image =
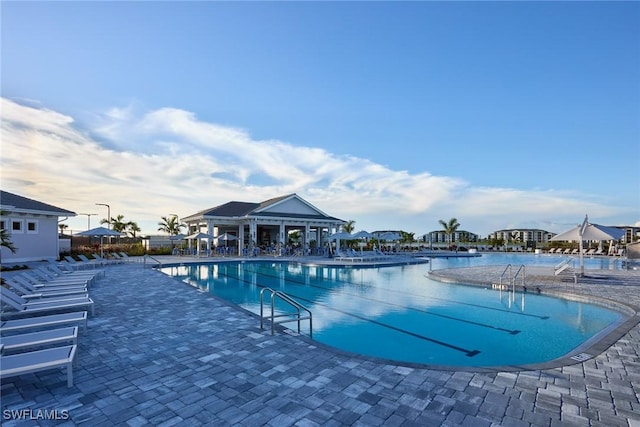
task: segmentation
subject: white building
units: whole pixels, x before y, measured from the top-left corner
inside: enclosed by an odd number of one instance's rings
[[[301,238],[301,245],[306,246],[312,244],[322,247],[324,236],[338,230],[346,221],[328,215],[294,193],[260,202],[245,202],[233,201],[180,218],[187,225],[189,234],[203,232],[210,236],[205,246],[210,248],[214,240],[225,233],[233,237],[233,244],[239,253],[246,248],[250,250],[257,246],[280,245],[286,244],[289,233],[295,231],[299,231]]]
[[[16,249],[15,254],[3,246],[0,250],[2,264],[11,264],[34,261],[39,261],[52,258],[56,260],[59,256],[58,222],[60,217],[66,218],[76,216],[74,212],[4,191],[0,191],[0,226],[2,230],[6,230],[9,240]]]

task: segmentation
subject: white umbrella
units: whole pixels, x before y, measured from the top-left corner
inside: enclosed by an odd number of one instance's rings
[[[354,236],[349,233],[343,232],[334,233],[334,234],[327,237],[329,241],[333,240],[337,241],[336,246],[339,250],[340,246],[340,241],[343,240],[352,240]]]
[[[372,238],[373,234],[363,230],[362,230],[358,232],[354,234],[353,233],[353,238],[356,239],[362,239],[359,243],[361,253],[362,255],[363,247],[367,244],[363,241],[366,239]]]
[[[184,239],[190,240],[195,239],[203,239],[207,238],[208,239],[212,239],[213,237],[212,235],[205,233],[199,232],[185,237]]]
[[[395,232],[386,232],[377,236],[378,241],[379,240],[388,241],[396,241],[401,239],[401,235],[399,233]]]
[[[342,232],[337,232],[339,233],[335,233],[332,235],[328,236],[328,240],[349,240],[355,238],[350,233]]]
[[[101,256],[104,257],[103,244],[103,239],[105,236],[112,237],[120,237],[124,234],[104,227],[98,227],[96,228],[77,233],[76,232],[76,236],[89,236],[100,237],[100,246]]]
[[[237,237],[231,234],[225,232],[225,233],[216,237],[217,240],[220,241],[224,241],[237,240]]]
[[[581,275],[584,275],[583,241],[593,241],[614,240],[618,240],[622,238],[625,232],[623,230],[613,227],[608,227],[596,224],[589,223],[587,214],[582,224],[555,236],[550,239],[552,241],[578,241],[579,243]]]
[[[373,234],[363,230],[360,231],[352,235],[352,238],[357,239],[365,239],[374,237]]]

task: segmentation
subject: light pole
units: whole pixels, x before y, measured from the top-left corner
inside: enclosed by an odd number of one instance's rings
[[[107,219],[108,229],[110,229],[111,218],[110,213],[110,205],[108,204],[100,203],[96,203],[96,205],[105,206],[107,207],[108,211],[108,217]]]
[[[93,216],[98,215],[94,213],[79,213],[79,215],[85,215],[87,216],[88,224],[87,229],[88,231],[91,227],[90,226],[90,217]]]

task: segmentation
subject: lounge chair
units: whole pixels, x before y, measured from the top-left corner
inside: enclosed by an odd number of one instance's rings
[[[82,290],[87,291],[87,287],[86,283],[82,283],[80,282],[76,284],[68,283],[44,283],[38,280],[24,274],[20,274],[12,277],[10,279],[21,284],[33,292],[44,291],[53,291]]]
[[[73,277],[78,278],[88,278],[91,280],[105,276],[105,271],[102,269],[96,269],[89,271],[83,271],[85,270],[78,271],[73,269],[66,263],[57,264],[50,262],[45,266],[40,269],[47,272],[48,274],[61,279],[64,278],[69,278]]]
[[[87,311],[82,311],[80,312],[75,312],[38,316],[2,321],[0,323],[0,330],[3,334],[6,333],[21,332],[36,329],[47,328],[71,325],[75,325],[82,326],[85,331],[87,328]]]
[[[67,287],[66,289],[50,289],[42,288],[38,289],[27,283],[21,283],[15,278],[5,278],[6,282],[25,299],[36,298],[60,297],[74,295],[88,296],[86,287],[78,288]]]
[[[115,260],[112,260],[101,256],[96,253],[93,253],[92,256],[96,261],[105,265],[115,263]]]
[[[92,278],[88,277],[65,277],[61,278],[49,276],[42,271],[37,270],[25,271],[19,275],[37,287],[52,286],[62,287],[65,286],[73,286],[71,287],[84,286],[87,288]]]
[[[83,269],[89,268],[89,267],[93,268],[95,266],[94,265],[83,262],[78,261],[71,256],[64,256],[65,259],[74,270]]]
[[[78,329],[77,325],[58,329],[51,329],[8,336],[4,336],[0,337],[0,344],[2,347],[3,354],[18,352],[51,346],[65,344],[77,345]]]
[[[5,356],[0,356],[0,378],[4,379],[10,377],[62,367],[67,369],[67,383],[68,387],[73,387],[73,366],[75,359],[77,349],[77,345],[68,345],[70,346],[57,347]]]
[[[86,265],[91,265],[93,269],[97,266],[101,266],[106,265],[106,262],[103,260],[94,259],[90,259],[84,255],[79,253],[78,258]]]
[[[16,316],[45,313],[55,311],[72,311],[85,310],[90,307],[92,315],[94,314],[94,301],[87,297],[64,299],[47,299],[47,301],[29,301],[10,291],[10,290],[0,286],[0,294],[2,297],[2,303],[13,308],[17,312],[7,312],[3,314]]]

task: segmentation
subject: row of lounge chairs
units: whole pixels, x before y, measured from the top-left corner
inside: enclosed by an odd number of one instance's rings
[[[110,253],[108,258],[105,258],[95,253],[91,255],[92,259],[82,254],[77,255],[78,260],[69,255],[65,256],[64,259],[71,265],[73,269],[81,269],[101,267],[106,265],[129,262],[129,258],[127,254],[123,252],[117,253]]]
[[[89,287],[99,278],[104,276],[104,270],[81,271],[72,269],[69,265],[50,263],[45,267],[41,267],[3,277],[6,283],[0,287],[2,308],[0,326],[0,379],[57,368],[66,368],[68,388],[73,386],[73,367],[76,363],[79,331],[86,331],[88,312],[94,313],[94,302],[89,296]]]
[[[375,248],[373,251],[363,251],[359,252],[349,248],[344,250],[338,249],[333,260],[340,261],[360,262],[375,261],[388,260],[390,256]]]
[[[565,249],[561,248],[552,248],[546,253],[550,254],[573,255],[579,255],[580,253],[579,249],[575,248],[574,249],[568,248]],[[609,254],[602,249],[590,248],[592,249],[585,250],[583,254],[585,256],[604,256]]]

